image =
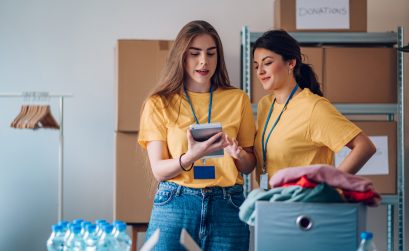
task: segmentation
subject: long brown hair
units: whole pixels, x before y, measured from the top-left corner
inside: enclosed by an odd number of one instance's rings
[[[178,34],[170,50],[158,84],[150,96],[159,96],[167,102],[171,96],[175,94],[181,93],[186,75],[184,67],[184,63],[186,56],[186,54],[190,44],[195,37],[202,34],[208,34],[214,39],[217,50],[217,64],[215,72],[211,79],[214,90],[220,87],[225,88],[232,88],[227,71],[224,59],[223,47],[219,35],[213,26],[207,22],[202,20],[197,20],[190,22],[183,27]]]

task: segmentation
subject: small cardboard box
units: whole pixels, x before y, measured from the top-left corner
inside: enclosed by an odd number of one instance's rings
[[[396,103],[397,97],[397,82],[396,49],[392,48],[362,48],[340,47],[326,47],[324,50],[324,96],[333,103]]]
[[[303,56],[302,58],[303,62],[311,65],[314,71],[317,75],[318,81],[321,84],[323,78],[323,49],[319,47],[301,47],[301,52]],[[261,83],[258,79],[257,74],[252,61],[251,68],[252,68],[251,73],[251,102],[257,104],[261,98],[269,93],[265,91]],[[321,90],[323,89],[322,84],[321,86]]]
[[[166,58],[171,46],[171,41],[153,40],[118,40],[117,51],[117,74],[116,99],[116,125],[115,130],[125,132],[135,132],[139,130],[140,115],[142,104],[157,84],[161,72],[166,60]]]
[[[149,164],[148,158],[137,142],[138,133],[126,133],[118,132],[115,133],[116,143],[116,157],[115,180],[115,188],[114,211],[115,219],[121,220],[130,223],[148,223],[153,203],[154,194],[156,190],[156,182],[153,177]]]
[[[349,0],[349,28],[322,28],[321,24],[330,21],[328,20],[322,20],[318,22],[316,28],[307,29],[303,29],[297,28],[297,13],[296,0],[275,0],[274,13],[275,22],[274,27],[278,29],[283,29],[290,32],[299,31],[316,31],[329,32],[327,31],[335,32],[339,31],[346,32],[344,31],[355,32],[367,32],[367,0]],[[315,8],[314,10],[310,10],[309,13],[316,13],[316,18],[320,18],[323,12],[330,10],[327,6],[323,6],[320,8]],[[337,23],[335,19],[333,23]]]

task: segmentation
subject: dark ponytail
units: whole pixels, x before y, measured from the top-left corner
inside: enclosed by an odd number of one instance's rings
[[[288,61],[294,59],[296,60],[296,64],[294,68],[294,73],[295,79],[301,89],[308,88],[316,95],[323,96],[322,92],[315,73],[310,65],[302,63],[302,57],[300,49],[299,43],[284,30],[272,30],[266,32],[260,37],[256,41],[253,46],[253,55],[254,57],[254,52],[257,48],[261,48],[269,50],[277,54],[281,55],[284,61]]]
[[[322,92],[320,88],[320,84],[318,83],[316,74],[313,70],[310,64],[301,63],[299,67],[294,67],[296,68],[294,72],[296,81],[300,87],[301,89],[308,88],[312,91],[311,92],[320,96],[323,96]]]

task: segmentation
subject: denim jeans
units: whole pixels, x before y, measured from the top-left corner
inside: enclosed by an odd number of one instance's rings
[[[213,187],[198,189],[181,186],[171,182],[161,182],[158,187],[158,190],[155,196],[151,217],[145,239],[149,238],[158,227],[160,230],[159,241],[153,250],[185,250],[179,241],[182,228],[185,228],[199,246],[204,250],[249,250],[249,227],[239,219],[239,207],[244,200],[243,189],[241,185],[237,185],[230,187]]]

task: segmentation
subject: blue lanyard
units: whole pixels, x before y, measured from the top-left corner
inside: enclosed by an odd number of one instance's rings
[[[276,101],[276,97],[274,100],[270,108],[267,119],[265,123],[265,124],[262,136],[262,143],[263,163],[263,173],[266,173],[266,169],[267,149],[267,144],[270,138],[271,134],[273,130],[276,126],[279,121],[291,98],[292,98],[299,86],[296,84],[291,93],[287,99],[283,108],[273,125],[269,132],[266,140],[264,140],[265,138],[265,134],[267,127],[268,124],[271,117],[272,112],[274,108],[274,105]]]
[[[212,106],[213,92],[213,87],[211,83],[210,90],[210,99],[208,109],[208,123],[210,123],[211,119]],[[191,110],[195,120],[198,125],[199,123],[199,122],[194,110],[194,108],[190,98],[188,94],[185,85],[184,87],[184,92],[189,104],[190,104]]]

